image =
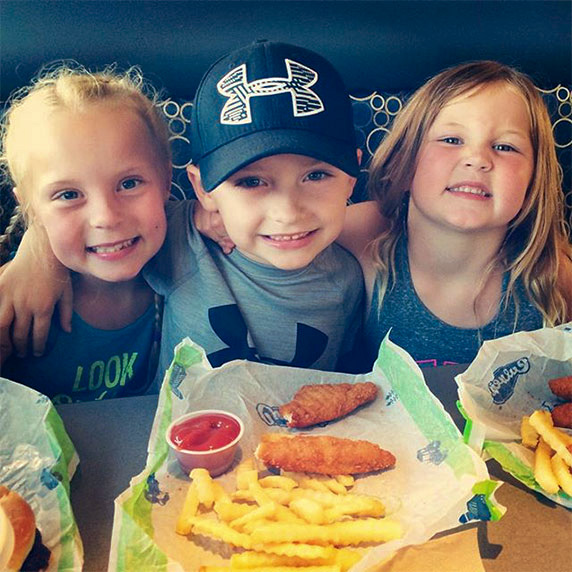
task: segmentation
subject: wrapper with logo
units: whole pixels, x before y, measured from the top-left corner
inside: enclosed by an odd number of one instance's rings
[[[493,494],[498,484],[490,481],[485,463],[463,440],[453,421],[427,387],[420,369],[406,352],[386,339],[381,345],[379,357],[371,374],[358,376],[241,361],[233,361],[213,370],[201,349],[187,339],[176,348],[174,360],[163,383],[148,449],[145,471],[132,479],[129,488],[116,499],[109,570],[166,571],[198,570],[201,565],[228,566],[230,547],[219,542],[217,548],[210,550],[199,541],[175,534],[175,526],[190,482],[165,442],[165,431],[173,419],[188,411],[210,408],[229,411],[239,416],[245,424],[237,460],[230,470],[216,479],[228,491],[235,489],[235,464],[242,458],[252,457],[263,432],[295,433],[299,431],[287,428],[278,411],[279,405],[288,402],[302,385],[313,384],[370,381],[378,385],[380,391],[377,399],[344,418],[314,427],[303,433],[369,440],[392,452],[398,460],[394,469],[359,477],[353,490],[376,496],[384,502],[389,517],[400,521],[405,529],[403,538],[379,546],[363,548],[364,556],[352,570],[356,572],[375,569],[398,548],[425,542],[436,533],[474,520],[497,520],[503,511],[496,505]]]
[[[71,506],[69,492],[70,481],[79,462],[74,446],[66,432],[62,421],[51,402],[46,396],[20,384],[0,377],[0,484],[13,489],[27,500],[35,514],[37,526],[41,533],[43,543],[51,552],[48,572],[79,572],[83,565],[83,547]]]
[[[468,419],[465,434],[466,441],[476,450],[497,460],[506,471],[530,488],[567,507],[572,509],[572,498],[561,490],[558,494],[548,494],[538,484],[533,475],[534,452],[520,444],[520,425],[522,417],[538,409],[550,410],[561,401],[550,390],[548,384],[549,379],[572,375],[572,322],[556,328],[545,328],[531,332],[520,332],[494,340],[484,342],[476,358],[467,370],[455,378],[459,388],[460,402]]]

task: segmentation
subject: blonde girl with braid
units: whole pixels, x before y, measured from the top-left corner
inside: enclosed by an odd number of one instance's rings
[[[40,357],[8,355],[9,343],[2,346],[2,375],[37,389],[57,402],[74,402],[145,393],[153,378],[153,349],[157,342],[158,308],[156,297],[141,275],[142,266],[161,248],[167,230],[164,203],[170,191],[171,161],[167,127],[153,102],[144,92],[145,84],[139,70],[133,69],[121,75],[111,68],[94,74],[80,67],[62,64],[55,69],[43,72],[33,84],[13,96],[3,119],[1,159],[27,223],[51,248],[55,257],[71,275],[73,294],[73,335],[63,330],[57,317],[52,320],[45,353]]]

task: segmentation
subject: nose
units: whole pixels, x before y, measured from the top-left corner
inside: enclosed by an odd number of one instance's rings
[[[96,197],[92,197],[90,208],[90,223],[95,228],[111,228],[117,226],[120,222],[122,218],[121,205],[115,194],[102,193]]]
[[[300,218],[303,207],[301,194],[303,191],[294,187],[280,190],[273,193],[270,199],[269,214],[272,219],[277,222],[283,224],[291,224],[295,222]]]
[[[493,163],[490,149],[480,146],[467,147],[467,151],[463,161],[465,167],[480,171],[489,171],[492,167]]]

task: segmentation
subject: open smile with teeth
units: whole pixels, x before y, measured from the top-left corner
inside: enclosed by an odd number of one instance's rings
[[[463,186],[447,187],[446,186],[446,190],[450,192],[461,193],[465,193],[485,197],[490,197],[493,195],[480,187],[476,187],[465,185],[461,185]]]
[[[110,245],[102,246],[90,246],[86,247],[86,251],[98,254],[107,254],[111,253],[118,252],[133,245],[138,240],[138,236],[130,239]]]
[[[282,242],[299,240],[308,236],[315,231],[307,231],[305,232],[297,233],[293,234],[289,234],[263,235],[268,238],[275,241]]]

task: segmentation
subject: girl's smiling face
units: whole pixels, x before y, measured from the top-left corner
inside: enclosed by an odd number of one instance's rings
[[[303,268],[339,236],[345,219],[347,201],[353,190],[355,179],[329,164],[310,157],[292,154],[280,154],[258,160],[235,173],[210,193],[198,192],[205,209],[219,211],[229,236],[242,253],[253,260],[287,270]],[[194,186],[200,185],[200,177],[197,167],[189,168],[189,175]]]
[[[59,110],[47,115],[40,125],[27,163],[30,174],[26,187],[33,216],[45,229],[55,256],[67,267],[76,272],[110,282],[127,281],[137,276],[146,262],[158,251],[164,240],[166,231],[164,204],[169,189],[168,170],[159,164],[156,150],[146,125],[134,110],[126,106],[99,103],[89,105],[82,111]]]
[[[424,138],[418,154],[415,174],[412,182],[410,207],[417,217],[431,224],[467,232],[479,231],[504,233],[509,223],[518,213],[523,203],[534,169],[534,152],[530,136],[530,119],[525,101],[515,90],[502,83],[495,83],[451,100],[440,112]]]

